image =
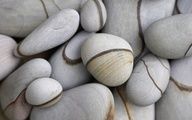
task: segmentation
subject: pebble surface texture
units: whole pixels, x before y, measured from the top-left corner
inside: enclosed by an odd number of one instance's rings
[[[78,11],[79,11],[81,7],[87,0],[8,0],[10,1],[5,0],[1,0],[0,3],[0,18],[1,16],[0,25],[0,33],[3,34],[10,36],[19,37],[25,37],[29,34],[38,26],[44,21],[51,16],[59,12],[60,10],[68,8],[74,9]]]
[[[30,120],[80,120],[113,120],[114,118],[114,101],[113,96],[110,90],[106,87],[100,84],[99,84],[91,83],[93,84],[88,84],[74,88],[64,92],[61,101],[58,102],[55,106],[48,108],[40,109],[42,108],[34,108],[31,113]]]
[[[107,20],[102,32],[112,34],[121,37],[130,43],[130,44],[133,49],[133,51],[134,57],[138,56],[141,53],[143,45],[142,43],[141,36],[137,33],[139,33],[139,26],[138,22],[140,22],[140,20],[138,18],[138,12],[139,0],[106,0],[102,1],[104,2],[107,12]],[[126,26],[128,27],[123,27]],[[130,11],[132,12],[129,12]]]
[[[0,81],[4,80],[2,79],[4,78],[12,72],[18,65],[20,60],[12,54],[14,49],[17,45],[17,43],[13,39],[9,37],[4,35],[0,35],[0,56],[1,54],[0,61]]]
[[[82,7],[80,12],[81,20],[81,24],[85,31],[91,32],[95,32],[100,30],[105,24],[107,17],[106,9],[102,1],[103,0],[88,0]]]
[[[171,63],[171,75],[170,82],[166,91],[162,98],[157,104],[156,110],[156,120],[188,120],[192,119],[191,110],[192,112],[192,105],[191,107],[192,101],[191,102],[192,96],[192,80],[191,82],[192,74],[191,75],[192,67],[192,57],[188,57],[183,59],[173,60]]]
[[[138,106],[134,104],[131,103],[126,97],[125,93],[124,92],[126,91],[121,88],[117,88],[113,90],[113,94],[115,103],[115,112],[116,110],[115,119],[113,120],[142,120],[140,119],[145,120],[154,120],[155,116],[155,105],[153,104],[149,106],[144,107],[142,106]]]
[[[81,55],[83,62],[83,63],[87,68],[90,73],[100,82],[106,85],[111,86],[117,86],[122,84],[127,81],[132,71],[133,65],[133,57],[132,50],[129,44],[123,39],[119,37],[113,35],[102,33],[98,34],[96,34],[90,37],[82,46],[81,51]]]
[[[126,93],[131,102],[137,105],[142,106],[147,106],[153,104],[157,101],[158,101],[161,96],[162,96],[164,92],[167,87],[169,81],[170,73],[170,69],[169,62],[165,59],[160,58],[155,56],[151,54],[149,54],[140,59],[140,60],[135,66],[131,75],[127,83],[126,84]]]
[[[89,82],[91,77],[86,68],[83,64],[81,59],[81,55],[80,50],[81,52],[81,46],[83,43],[83,42],[87,40],[87,38],[94,34],[95,33],[89,33],[84,31],[80,31],[82,32],[77,33],[73,38],[60,48],[59,49],[58,51],[51,56],[50,60],[49,60],[53,70],[52,71],[51,77],[59,81],[62,85],[64,90],[66,90],[80,85],[85,83]]]
[[[192,1],[190,0],[177,0],[176,9],[176,10],[179,14],[183,14],[190,13],[192,12]]]
[[[31,34],[26,37],[18,46],[15,53],[20,56],[28,56],[33,55],[46,51],[59,45],[62,44],[68,40],[74,35],[78,28],[79,24],[79,15],[76,10],[70,9],[66,9],[59,12],[59,13],[53,16],[48,19],[34,30]]]
[[[158,56],[165,58],[172,59],[176,59],[184,57],[189,56],[192,54],[192,48],[191,50],[192,42],[192,38],[191,40],[192,34],[192,27],[191,23],[192,19],[192,15],[190,14],[181,14],[179,15],[171,16],[153,23],[145,32],[144,34],[145,36],[145,41],[146,45],[151,52]]]
[[[49,77],[51,73],[51,67],[49,63],[46,60],[42,59],[34,59],[26,63],[20,67],[14,72],[10,75],[8,77],[1,85],[0,90],[0,97],[1,95],[0,103],[2,108],[6,115],[7,112],[7,117],[10,119],[16,120],[18,118],[22,119],[26,119],[27,118],[31,108],[30,107],[30,106],[25,103],[24,94],[25,90],[30,83],[34,80],[38,78],[45,77]]]
[[[35,80],[27,87],[25,94],[26,100],[29,104],[36,106],[47,107],[48,107],[56,103],[61,97],[62,92],[63,90],[61,85],[58,81],[51,78],[40,78]]]
[[[0,120],[192,120],[192,32],[192,0],[0,0],[0,103]]]

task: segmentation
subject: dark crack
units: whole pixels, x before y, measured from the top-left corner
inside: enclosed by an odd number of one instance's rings
[[[186,56],[192,46],[192,43],[191,43],[185,53],[184,56]]]
[[[46,18],[48,18],[49,17],[47,9],[45,3],[44,4],[43,0],[40,0],[40,1],[42,4],[43,8],[45,12]]]
[[[58,10],[63,10],[56,4],[55,0],[52,0],[53,4],[57,7]]]
[[[178,14],[181,14],[181,12],[178,6],[178,0],[176,0],[175,3],[175,9]]]
[[[157,56],[155,56],[161,64],[163,67],[164,65],[164,69],[165,67],[169,72],[170,69],[165,65],[163,63]]]
[[[143,62],[149,76],[152,81],[156,87],[161,93],[162,96],[163,94],[163,92],[162,91],[156,83],[152,76],[151,75],[147,66],[147,65],[143,59],[140,60]]]
[[[123,103],[127,113],[128,119],[129,120],[133,120],[131,116],[131,115],[128,104],[127,103],[126,99],[121,91],[121,89],[120,91],[117,87],[116,90],[120,97]]]
[[[103,26],[104,22],[103,18],[104,18],[101,5],[99,1],[100,0],[93,0],[95,3],[97,7],[98,12],[99,12],[100,26],[99,28],[101,29]]]
[[[179,81],[177,81],[172,77],[169,79],[176,85],[179,90],[188,92],[192,92],[192,86],[188,86],[178,82]]]

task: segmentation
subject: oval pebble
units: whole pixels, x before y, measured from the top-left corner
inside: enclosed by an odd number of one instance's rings
[[[31,83],[30,83],[26,90],[25,95],[26,101],[30,104],[36,106],[45,107],[49,107],[54,104],[58,102],[60,99],[62,95],[62,91],[63,91],[61,84],[58,81],[51,78],[40,78],[35,80]]]
[[[191,50],[192,42],[192,38],[191,40],[192,34],[192,25],[191,23],[192,19],[192,15],[190,14],[179,14],[181,15],[176,15],[162,19],[154,23],[148,27],[144,34],[145,36],[145,41],[146,45],[151,52],[156,55],[165,58],[172,59],[176,59],[184,57],[189,56],[192,54],[192,48]]]
[[[103,0],[88,0],[82,7],[80,11],[81,25],[85,31],[92,32],[96,32],[100,30],[105,24],[107,17],[106,9],[102,1]]]
[[[102,33],[97,33],[99,34],[92,35],[88,40],[84,42],[81,48],[81,55],[83,62],[83,63],[87,68],[90,73],[100,82],[106,85],[111,86],[118,86],[126,82],[130,75],[132,71],[133,65],[133,58],[132,49],[129,44],[128,42],[121,38],[113,35]]]
[[[64,9],[57,14],[53,16],[52,16],[39,26],[30,34],[21,42],[15,50],[15,55],[18,56],[29,56],[33,55],[46,51],[55,47],[61,44],[62,44],[68,40],[74,35],[78,28],[79,24],[79,15],[76,10],[70,9]]]
[[[169,82],[170,73],[170,69],[169,62],[165,59],[160,58],[155,56],[151,54],[149,54],[140,59],[139,61],[135,66],[131,75],[127,83],[126,84],[126,94],[129,100],[133,103],[140,106],[146,106],[154,104],[157,100],[158,101],[163,94],[166,89]]]

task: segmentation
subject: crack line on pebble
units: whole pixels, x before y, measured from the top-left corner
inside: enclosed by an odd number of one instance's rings
[[[120,91],[117,87],[116,90],[120,97],[125,107],[127,114],[128,120],[132,120],[131,114],[130,113],[129,108],[125,99],[123,96],[123,93],[122,95]]]
[[[141,22],[141,18],[140,14],[141,8],[142,0],[139,0],[137,6],[137,17],[139,29],[139,35],[142,40],[144,40],[142,28]]]
[[[42,1],[44,0],[40,0],[40,1],[42,4],[43,8],[45,12],[46,18],[48,18],[49,17],[48,12],[46,8],[46,6],[44,2]]]
[[[66,51],[68,45],[70,41],[71,40],[67,41],[65,45],[62,53],[63,59],[63,61],[64,59],[66,63],[69,64],[74,65],[82,63],[82,61],[81,57],[76,59],[72,59],[67,56]]]
[[[170,81],[171,81],[176,85],[179,90],[188,92],[192,92],[192,86],[188,86],[178,82],[179,81],[177,81],[172,77],[171,76]]]
[[[143,62],[148,74],[152,81],[159,91],[160,91],[161,95],[163,95],[163,92],[162,91],[156,83],[152,76],[151,75],[147,66],[147,65],[143,59],[140,60]]]
[[[165,67],[165,70],[166,68],[169,72],[169,68],[163,64],[161,60],[159,59],[161,58],[156,57],[158,56],[155,56],[161,64],[161,65]]]
[[[63,10],[56,4],[55,0],[52,0],[52,1],[57,8],[59,10]]]
[[[9,107],[10,106],[15,103],[16,103],[16,102],[19,98],[21,95],[25,94],[26,88],[25,89],[21,91],[21,93],[17,96],[15,100],[8,104],[3,110],[4,112],[7,111],[7,110]]]
[[[142,29],[141,21],[141,17],[140,13],[141,15],[141,10],[142,0],[138,0],[137,5],[137,18],[139,30],[138,35],[139,33],[139,38],[141,39],[142,45],[140,50],[140,54],[137,56],[136,57],[136,58],[142,54],[142,50],[143,52],[145,48],[144,45],[145,47],[144,37]]]
[[[185,53],[184,56],[186,56],[192,46],[192,43],[191,43]]]
[[[176,0],[175,3],[175,9],[178,14],[181,14],[181,12],[178,6],[178,0]]]
[[[101,29],[104,23],[103,17],[104,18],[101,5],[99,1],[97,0],[93,0],[95,3],[97,7],[98,12],[99,12],[100,26],[99,28]]]

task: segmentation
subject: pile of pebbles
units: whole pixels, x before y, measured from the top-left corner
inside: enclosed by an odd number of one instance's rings
[[[192,13],[192,0],[7,0],[0,0],[0,56],[0,98],[0,120],[191,120],[192,118],[192,44]]]

